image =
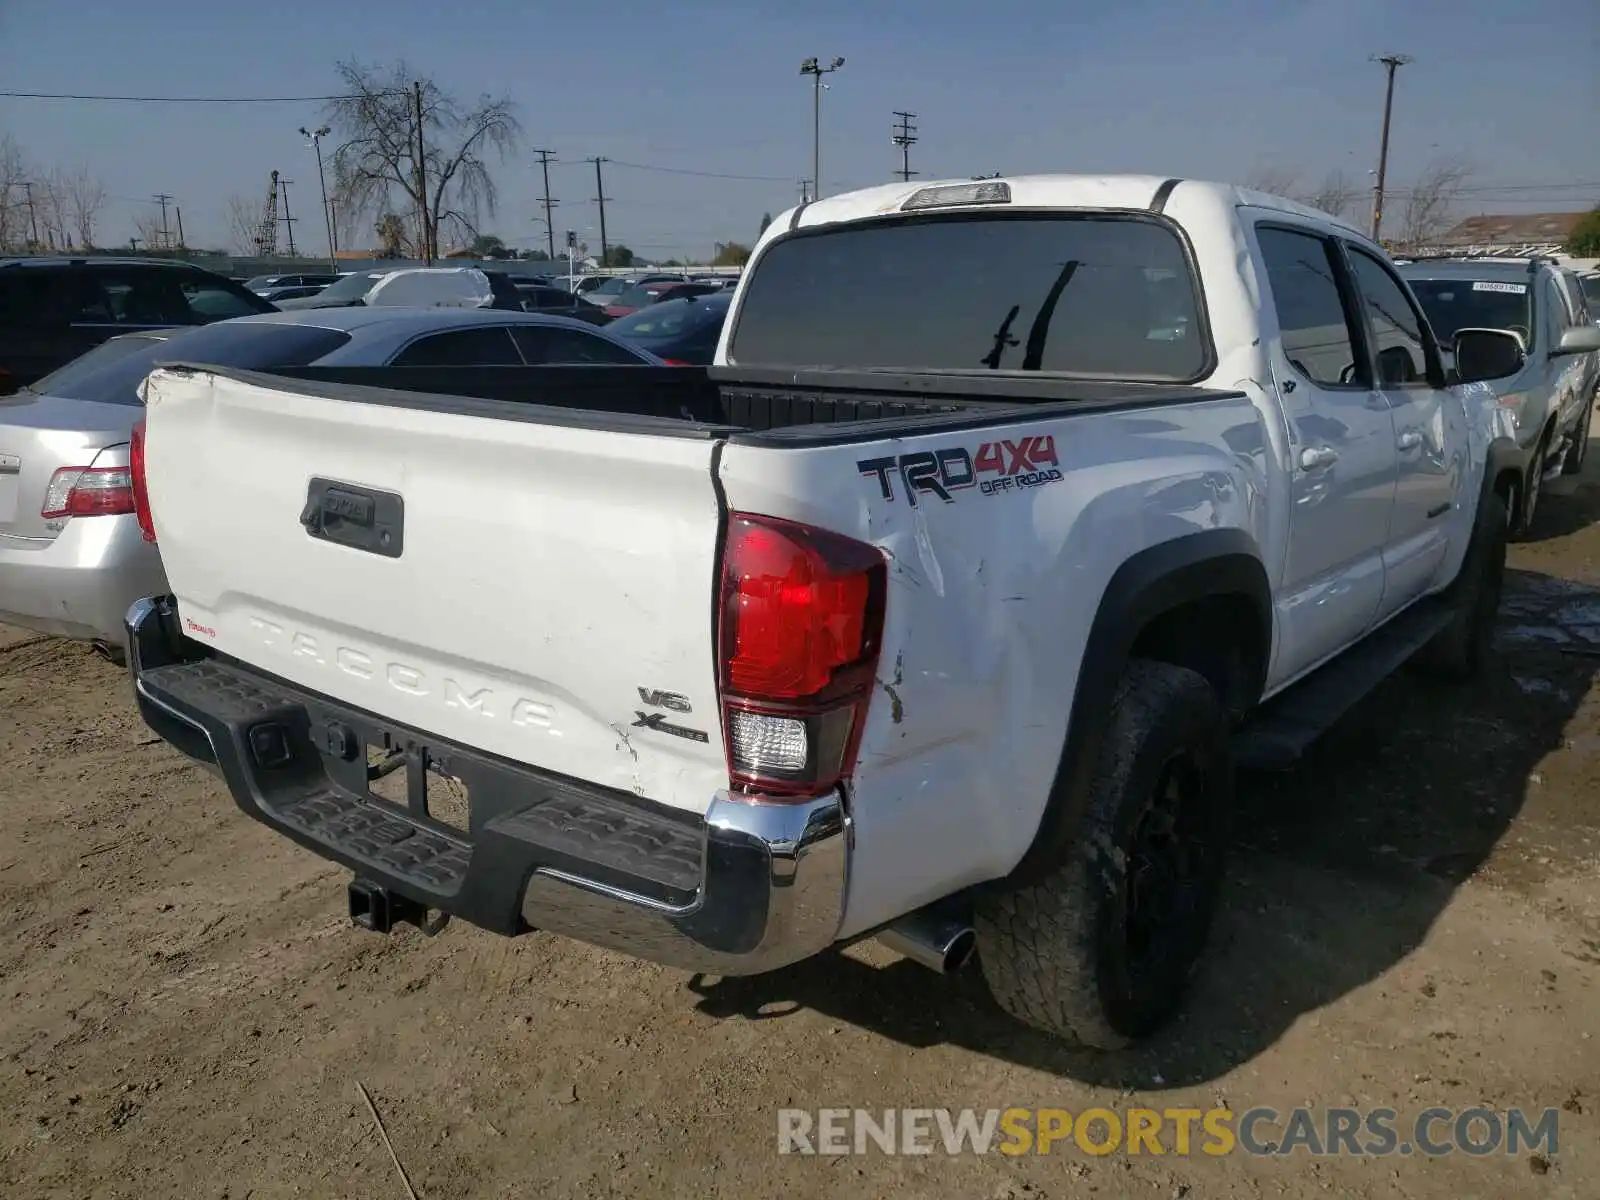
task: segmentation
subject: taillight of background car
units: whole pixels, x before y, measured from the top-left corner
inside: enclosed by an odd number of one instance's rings
[[[73,466],[57,469],[50,479],[40,514],[45,519],[131,514],[135,511],[130,468],[123,466]]]

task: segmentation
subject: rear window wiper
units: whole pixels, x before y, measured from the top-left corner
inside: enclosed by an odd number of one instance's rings
[[[1037,371],[1041,369],[1043,354],[1049,331],[1049,326],[1060,297],[1072,279],[1080,264],[1079,260],[1068,260],[1062,268],[1033,321],[1028,335],[1026,352],[1021,369],[1027,371]]]

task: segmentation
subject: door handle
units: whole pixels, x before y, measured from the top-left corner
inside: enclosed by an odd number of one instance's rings
[[[1421,445],[1423,440],[1422,435],[1414,430],[1408,430],[1400,435],[1397,441],[1397,448],[1402,451],[1409,451],[1415,449]]]
[[[1302,470],[1311,471],[1322,469],[1331,466],[1338,458],[1338,451],[1326,446],[1304,448],[1300,456],[1300,463]]]

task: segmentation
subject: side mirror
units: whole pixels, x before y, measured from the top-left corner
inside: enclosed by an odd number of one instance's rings
[[[1600,325],[1571,326],[1563,332],[1552,351],[1553,356],[1577,354],[1600,351]]]
[[[1512,376],[1521,370],[1527,358],[1521,339],[1512,331],[1483,328],[1466,328],[1456,332],[1452,348],[1457,378],[1460,383],[1470,383]]]

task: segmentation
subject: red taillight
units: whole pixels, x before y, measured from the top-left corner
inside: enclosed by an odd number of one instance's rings
[[[57,470],[49,482],[41,513],[42,518],[81,517],[105,515],[124,515],[134,512],[134,506],[130,472],[127,467],[66,467]]]
[[[747,790],[776,795],[818,795],[831,789],[851,773],[873,687],[882,630],[887,571],[882,553],[873,546],[804,525],[767,517],[735,514],[730,518],[724,551],[719,630],[724,728],[733,785]]]
[[[153,543],[157,540],[148,498],[146,470],[146,428],[144,419],[140,418],[133,428],[129,453],[133,508],[145,541]]]
[[[675,367],[687,367],[693,365],[683,361],[670,358],[663,358],[662,361],[664,365]]]

